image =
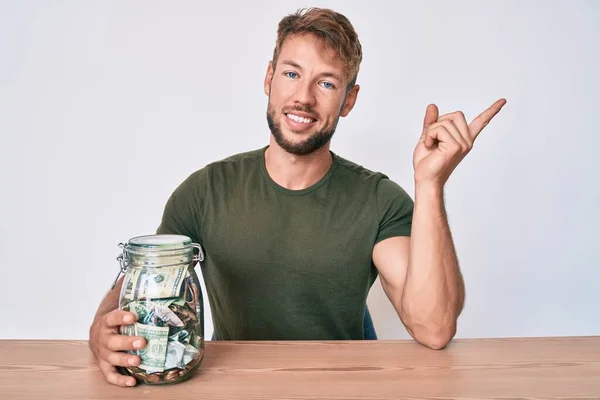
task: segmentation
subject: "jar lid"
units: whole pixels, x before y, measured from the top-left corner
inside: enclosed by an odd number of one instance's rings
[[[193,244],[189,237],[183,235],[167,234],[158,234],[154,235],[145,235],[132,238],[128,241],[128,248],[137,248],[146,251],[155,251],[174,250],[188,248]]]

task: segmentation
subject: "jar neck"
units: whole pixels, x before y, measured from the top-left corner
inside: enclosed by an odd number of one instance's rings
[[[193,252],[191,250],[184,252],[176,252],[172,251],[168,252],[138,252],[126,251],[124,259],[127,266],[132,267],[147,267],[158,268],[184,264],[192,267],[194,260]]]

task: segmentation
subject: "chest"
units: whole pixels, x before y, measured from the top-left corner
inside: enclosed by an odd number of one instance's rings
[[[348,196],[329,196],[325,193],[311,196],[285,196],[269,192],[247,197],[241,193],[208,203],[202,234],[205,250],[221,273],[244,279],[248,282],[266,277],[275,281],[287,279],[315,279],[342,282],[346,279],[365,278],[370,274],[373,242],[377,231],[377,221],[372,212],[368,201],[360,201]]]

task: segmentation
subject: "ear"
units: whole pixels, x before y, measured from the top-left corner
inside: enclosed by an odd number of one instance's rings
[[[350,112],[353,108],[356,102],[360,87],[357,83],[349,90],[346,96],[345,101],[342,107],[340,114],[341,117],[346,117]]]
[[[269,96],[270,91],[271,87],[271,82],[274,74],[273,63],[272,61],[269,61],[264,81],[264,91],[267,96]]]

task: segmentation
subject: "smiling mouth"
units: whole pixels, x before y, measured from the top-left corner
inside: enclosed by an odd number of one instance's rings
[[[299,116],[292,113],[285,113],[286,116],[293,121],[299,123],[306,123],[304,124],[312,123],[316,121],[317,120],[313,118],[303,117]]]

